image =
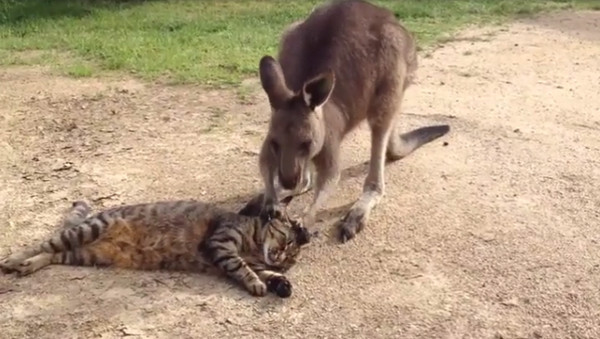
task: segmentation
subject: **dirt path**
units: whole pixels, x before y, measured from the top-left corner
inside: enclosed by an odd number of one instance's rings
[[[407,94],[405,128],[446,121],[454,127],[450,135],[427,146],[405,160],[387,167],[387,195],[372,217],[371,225],[354,241],[342,246],[324,236],[307,251],[302,262],[289,274],[296,286],[292,299],[251,298],[242,290],[218,278],[168,273],[147,273],[62,267],[53,267],[21,280],[0,275],[0,338],[112,338],[132,335],[147,338],[253,337],[263,338],[600,338],[600,12],[563,13],[499,28],[470,31],[422,60],[418,84]],[[191,87],[160,87],[129,80],[77,80],[50,76],[41,69],[0,69],[0,256],[48,235],[72,199],[95,200],[95,206],[190,197],[215,200],[237,209],[259,187],[256,153],[268,120],[267,104],[260,90],[241,103],[234,94],[204,91]],[[368,135],[363,127],[344,144],[345,175],[323,223],[327,228],[361,190],[368,150]]]

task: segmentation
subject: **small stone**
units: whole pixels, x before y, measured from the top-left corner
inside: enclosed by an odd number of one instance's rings
[[[119,331],[123,337],[130,336],[139,336],[143,335],[143,332],[138,329],[127,327],[123,327],[119,328]]]
[[[512,298],[510,299],[501,301],[500,304],[505,305],[503,306],[515,307],[519,305],[518,299],[516,298]]]
[[[70,162],[67,162],[54,166],[52,170],[55,171],[62,171],[71,169],[73,167],[73,163]]]

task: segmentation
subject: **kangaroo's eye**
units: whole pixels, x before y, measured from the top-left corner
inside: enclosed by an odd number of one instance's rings
[[[274,140],[271,140],[270,142],[270,146],[272,150],[274,153],[278,153],[280,148],[278,142]]]
[[[302,153],[307,154],[309,153],[311,145],[311,141],[305,141],[300,144],[299,148]]]

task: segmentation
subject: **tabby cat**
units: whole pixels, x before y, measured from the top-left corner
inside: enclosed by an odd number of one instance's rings
[[[268,220],[258,217],[250,217],[223,210],[209,204],[192,200],[182,200],[120,206],[105,210],[88,217],[91,210],[87,203],[80,201],[74,202],[63,222],[64,227],[51,238],[38,245],[15,253],[0,261],[0,268],[6,274],[15,272],[20,276],[28,275],[48,265],[55,264],[86,266],[109,266],[145,270],[166,269],[204,272],[210,270],[223,273],[243,285],[253,296],[263,296],[269,291],[283,298],[291,296],[292,285],[282,273],[295,264],[301,248],[310,242],[310,234],[302,225],[286,216],[276,219]]]

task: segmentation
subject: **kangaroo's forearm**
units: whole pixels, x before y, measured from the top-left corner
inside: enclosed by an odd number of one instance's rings
[[[339,181],[340,176],[339,161],[337,149],[337,145],[328,145],[329,147],[325,149],[323,153],[316,157],[314,162],[317,175],[315,189],[315,193],[313,201],[305,212],[305,221],[314,221],[317,213],[322,209],[329,198],[335,190]]]
[[[269,150],[264,146],[263,147],[259,155],[259,162],[260,172],[263,182],[265,190],[264,195],[264,202],[268,202],[270,203],[278,201],[277,191],[275,187],[275,174],[277,167],[273,158]]]

